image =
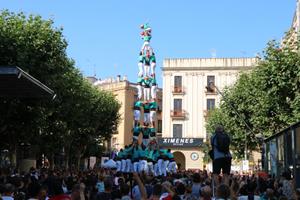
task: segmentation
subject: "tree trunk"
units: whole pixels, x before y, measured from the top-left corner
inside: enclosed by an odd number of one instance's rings
[[[15,144],[13,144],[11,148],[10,157],[12,167],[14,167],[14,169],[17,165],[17,145]]]
[[[70,163],[70,156],[71,146],[71,142],[67,142],[69,143],[65,143],[64,150],[65,148],[65,155],[64,162],[66,169],[69,169]]]

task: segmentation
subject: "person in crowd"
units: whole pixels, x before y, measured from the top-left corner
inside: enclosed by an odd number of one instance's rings
[[[171,153],[171,149],[168,149],[167,153],[166,154],[167,157],[169,161],[167,168],[167,171],[170,173],[176,174],[177,170],[177,167],[173,153]]]
[[[201,177],[199,173],[195,173],[194,175],[193,173],[192,179],[193,177],[192,182],[193,180],[192,185],[192,195],[197,198],[201,197],[200,196],[201,188]]]
[[[111,181],[107,180],[105,180],[104,183],[104,190],[105,188],[104,192],[99,193],[97,196],[97,200],[112,200],[112,194],[111,196],[112,189],[112,185]]]
[[[9,183],[7,183],[6,185],[5,183],[3,190],[4,188],[3,194],[2,192],[2,197],[0,197],[4,200],[14,200],[14,198],[15,186]]]
[[[215,186],[218,186],[219,182],[218,178],[222,169],[222,173],[224,178],[224,183],[228,184],[229,186],[229,178],[231,166],[231,161],[232,157],[230,152],[229,149],[230,143],[230,139],[227,133],[224,132],[224,127],[221,125],[217,125],[214,133],[211,138],[211,143],[213,154],[213,175],[214,179],[213,179]]]
[[[230,196],[231,194],[229,186],[225,184],[221,184],[217,186],[216,195],[216,200],[230,200]]]

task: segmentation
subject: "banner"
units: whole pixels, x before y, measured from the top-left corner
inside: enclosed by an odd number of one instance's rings
[[[203,138],[158,138],[158,142],[159,146],[170,147],[200,147],[203,143]]]

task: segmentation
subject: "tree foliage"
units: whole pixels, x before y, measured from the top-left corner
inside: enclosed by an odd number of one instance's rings
[[[299,110],[300,112],[300,61],[299,52],[288,46],[281,47],[274,41],[270,41],[263,53],[263,58],[257,62],[257,65],[251,72],[241,73],[237,82],[232,87],[225,89],[219,109],[215,109],[209,116],[207,126],[208,130],[212,131],[214,126],[219,123],[224,125],[227,131],[232,134],[234,148],[240,156],[243,152],[246,143],[252,149],[257,149],[259,143],[258,134],[262,134],[265,138],[300,120]]]
[[[38,145],[43,153],[47,153],[51,154],[60,152],[63,147],[69,152],[74,149],[83,152],[86,146],[96,141],[107,139],[116,129],[119,117],[118,112],[120,106],[112,94],[103,91],[99,91],[86,81],[82,75],[75,66],[75,62],[67,56],[66,52],[67,44],[61,28],[55,28],[52,20],[44,20],[39,16],[31,15],[27,16],[22,13],[15,14],[5,10],[0,13],[0,66],[18,66],[54,90],[57,96],[54,100],[46,99],[39,100],[35,99],[0,99],[0,127],[1,147],[15,150],[20,143],[28,143]]]

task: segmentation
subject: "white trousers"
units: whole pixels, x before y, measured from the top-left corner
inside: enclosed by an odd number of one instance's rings
[[[135,172],[139,172],[139,162],[134,162],[133,165],[133,171]]]
[[[169,160],[168,160],[164,161],[163,175],[166,176],[167,176],[167,171],[168,173],[167,169],[168,171]]]
[[[156,99],[157,95],[156,96],[157,90],[157,85],[153,85],[152,87],[151,85],[151,97],[152,99]]]
[[[163,175],[165,166],[164,165],[164,160],[163,159],[159,159],[157,163],[158,165],[158,174],[159,176]]]
[[[144,65],[143,67],[144,64],[141,62],[139,62],[138,65],[139,71],[138,76],[141,77],[142,77],[144,72],[143,73],[143,69]]]
[[[157,63],[153,62],[151,64],[151,75],[154,75],[155,74],[155,70],[156,64]]]
[[[169,172],[174,174],[175,173],[177,172],[176,166],[176,162],[175,161],[171,161],[173,162],[170,162],[168,166],[168,170]]]
[[[129,173],[130,171],[131,173],[132,163],[130,159],[126,159],[126,165],[125,172]]]
[[[117,172],[120,172],[121,171],[121,167],[122,165],[120,160],[119,160],[117,161],[116,162],[117,168]]]
[[[121,161],[121,170],[122,172],[126,172],[126,161],[127,160],[123,159]]]
[[[147,161],[145,160],[140,160],[139,163],[139,172],[144,172],[142,171],[147,172],[148,170]]]
[[[138,95],[138,99],[141,100],[143,95],[143,87],[141,85],[137,85]]]
[[[151,109],[150,114],[150,122],[153,124],[156,120],[156,111],[152,111]]]
[[[154,176],[159,176],[159,170],[158,163],[155,163],[154,168]]]
[[[148,41],[144,41],[143,45],[142,46],[141,51],[144,52],[146,50],[150,50],[151,52],[152,48],[150,46],[150,42]]]
[[[144,65],[144,77],[150,77],[150,66],[148,65]]]
[[[149,124],[150,122],[150,113],[144,113],[144,123],[145,123]]]
[[[144,101],[149,101],[150,99],[150,88],[148,88],[144,87]]]
[[[140,121],[141,111],[139,110],[134,110],[134,120],[136,121]]]

